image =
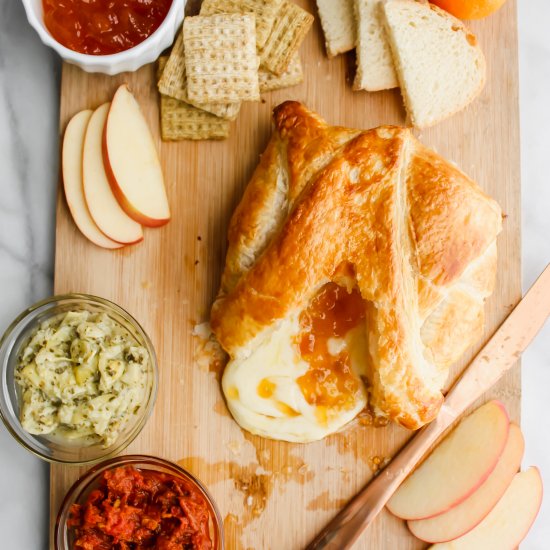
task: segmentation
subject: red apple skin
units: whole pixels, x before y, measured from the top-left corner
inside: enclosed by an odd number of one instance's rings
[[[392,511],[392,509],[386,504],[386,510],[399,519],[412,520],[429,519],[441,514],[459,504],[469,497],[485,482],[496,466],[506,443],[506,439],[503,439],[499,452],[491,466],[478,480],[467,493],[462,495],[461,497],[454,501],[449,503],[445,508],[426,516],[418,517],[401,517]],[[493,400],[485,404],[492,403],[500,408],[509,425],[509,415],[503,403],[497,400]],[[454,431],[454,428],[448,435]],[[477,410],[470,414],[474,414]],[[443,441],[442,439],[438,445]],[[448,436],[446,435],[444,439]]]
[[[157,219],[151,218],[136,210],[127,199],[119,185],[115,177],[109,157],[107,142],[107,131],[109,119],[108,114],[103,132],[102,143],[102,148],[105,170],[114,195],[122,208],[132,219],[144,226],[153,228],[160,227],[166,224],[170,221],[170,217],[163,219]],[[110,109],[112,109],[113,101],[111,103]]]
[[[500,499],[507,488],[507,486],[502,493],[495,495],[497,497],[493,502],[491,507],[485,510],[484,514],[477,518],[476,522],[471,524],[469,528],[461,532],[455,532],[453,537],[442,540],[431,540],[420,535],[413,529],[411,529],[411,519],[407,523],[409,528],[415,537],[425,542],[434,544],[435,543],[451,542],[451,541],[464,535],[476,527],[489,514]],[[519,440],[521,444],[518,448],[520,449],[518,460],[516,463],[516,474],[520,467],[524,452],[524,440],[519,427],[517,424],[512,423],[511,426],[510,435],[512,432],[512,427],[519,432]],[[473,491],[469,498],[473,496],[476,492],[482,488],[483,484],[482,484],[474,491]],[[468,498],[456,506],[467,505]],[[446,512],[444,512],[430,518],[424,518],[428,520],[434,517],[443,516]],[[448,513],[454,508],[452,506],[447,512]],[[512,478],[508,481],[511,482]]]
[[[521,538],[517,543],[517,548],[519,548],[519,544],[523,541],[531,529],[537,518],[541,508],[544,497],[544,485],[542,477],[540,470],[537,466],[531,466],[528,468],[533,468],[536,472],[539,478],[540,482],[540,491],[539,500],[536,508],[536,512],[533,517],[531,522],[526,528]]]
[[[106,138],[106,131],[103,132],[103,144],[102,146],[105,170],[114,195],[122,208],[132,219],[144,226],[152,228],[160,227],[167,224],[170,220],[170,218],[162,219],[155,219],[145,216],[134,208],[126,198],[119,186],[114,175],[109,159]]]
[[[115,242],[122,244],[120,245],[128,246],[137,244],[143,241],[144,237],[143,231],[141,235],[136,239],[132,241],[121,241],[108,235],[105,235]],[[89,208],[88,200],[86,196],[86,186],[84,182],[84,196]],[[99,106],[97,110],[102,108],[104,106]],[[85,179],[83,172],[83,183]],[[102,233],[107,234],[99,228]],[[102,138],[102,145],[103,143],[103,136]],[[91,214],[91,208],[90,211]],[[92,217],[93,219],[93,214]]]
[[[534,523],[540,511],[543,499],[544,491],[542,480],[542,477],[538,468],[534,466],[530,466],[527,470],[533,470],[536,474],[539,480],[540,492],[539,490],[538,500],[534,508],[534,512],[528,524],[526,524],[525,528],[518,537],[517,540],[510,540],[510,548],[518,549],[520,544],[527,535]],[[430,546],[428,550],[451,550],[455,547],[451,545],[456,541],[459,541],[462,537],[460,537],[451,541],[436,543]],[[467,532],[463,537],[468,535]],[[524,471],[519,473],[525,473]]]
[[[453,502],[444,509],[428,516],[420,518],[402,518],[394,513],[386,506],[386,510],[393,516],[401,520],[407,521],[415,520],[430,519],[446,512],[458,505],[468,498],[479,489],[479,488],[486,480],[489,476],[491,472],[488,472],[485,476],[481,477],[474,487],[472,487],[470,491],[461,498]],[[497,462],[496,460],[494,465],[495,467]]]
[[[111,240],[113,240],[116,242],[117,242],[124,246],[124,247],[129,246],[135,245],[140,243],[144,240],[144,236],[143,236],[138,239],[134,241],[126,243],[123,243],[114,239]]]
[[[433,517],[450,509],[459,504],[465,500],[473,494],[487,479],[495,468],[498,461],[506,443],[505,439],[502,444],[499,455],[496,459],[491,469],[481,476],[476,485],[465,495],[461,498],[451,504],[444,510],[430,516]],[[497,400],[492,401],[501,408],[505,416],[509,420],[508,412],[506,408],[503,403]]]
[[[124,245],[107,237],[96,225],[88,209],[83,191],[82,152],[87,126],[93,112],[92,110],[83,110],[72,117],[66,128],[62,146],[61,170],[67,206],[77,227],[84,236],[96,246],[110,250],[121,249]]]

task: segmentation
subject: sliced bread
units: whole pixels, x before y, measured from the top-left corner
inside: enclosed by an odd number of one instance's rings
[[[486,66],[483,54],[477,43],[477,39],[464,25],[461,21],[435,6],[402,0],[391,0],[383,5],[385,26],[405,104],[412,123],[419,128],[430,126],[450,116],[468,105],[482,90],[486,77]]]
[[[356,75],[353,87],[356,90],[376,91],[398,87],[398,82],[390,47],[386,35],[383,19],[382,6],[387,0],[354,0],[357,40],[357,48],[356,52],[357,66]]]
[[[353,5],[354,0],[316,0],[321,23],[324,32],[326,49],[328,57],[333,57],[339,54],[352,50],[355,46],[355,27]]]

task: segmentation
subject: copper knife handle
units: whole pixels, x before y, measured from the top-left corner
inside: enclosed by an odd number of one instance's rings
[[[497,382],[505,372],[513,366],[541,328],[550,314],[550,265],[549,265],[471,363],[449,392],[437,418],[418,432],[392,460],[381,473],[362,489],[331,521],[306,548],[306,550],[347,550],[376,517],[402,482],[423,457],[438,438],[455,420],[487,390]]]

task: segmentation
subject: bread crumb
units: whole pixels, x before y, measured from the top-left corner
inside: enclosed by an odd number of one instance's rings
[[[236,456],[240,455],[242,447],[241,443],[235,440],[230,440],[226,445],[227,448]]]
[[[194,326],[192,333],[195,340],[194,353],[194,359],[200,370],[207,372],[219,372],[221,366],[225,364],[226,359],[226,355],[211,329],[210,324],[206,322]]]

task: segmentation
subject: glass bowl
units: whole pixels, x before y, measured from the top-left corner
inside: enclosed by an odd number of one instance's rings
[[[208,507],[209,515],[209,525],[210,537],[213,543],[213,550],[224,550],[223,522],[216,505],[207,490],[197,478],[179,466],[169,461],[151,456],[139,455],[128,455],[105,461],[95,466],[77,480],[69,490],[62,504],[58,513],[54,530],[54,550],[72,550],[74,539],[72,531],[67,525],[70,514],[71,506],[76,503],[83,503],[91,492],[97,487],[100,477],[105,471],[124,466],[131,466],[140,470],[151,470],[168,474],[188,482],[203,496]]]
[[[67,294],[52,297],[37,303],[20,314],[7,329],[0,342],[0,417],[14,438],[24,447],[42,459],[52,462],[79,465],[93,463],[120,452],[135,439],[145,424],[152,410],[156,397],[158,381],[157,359],[151,341],[137,321],[127,312],[115,304],[103,298],[82,294]],[[40,324],[54,316],[68,312],[83,310],[105,314],[126,329],[136,342],[147,350],[150,359],[145,386],[144,400],[137,413],[128,419],[115,441],[106,448],[100,442],[85,445],[82,439],[64,440],[60,436],[34,435],[27,432],[22,426],[19,419],[21,396],[21,389],[14,379],[20,353]]]
[[[77,52],[64,46],[54,39],[46,27],[43,20],[43,9],[42,0],[22,0],[30,24],[38,34],[43,43],[56,51],[64,61],[75,65],[88,72],[99,72],[112,75],[127,71],[134,71],[146,64],[155,61],[164,50],[171,45],[177,32],[181,26],[184,16],[184,11],[186,0],[174,0],[168,14],[157,30],[142,42],[127,50],[112,55],[90,55]]]

